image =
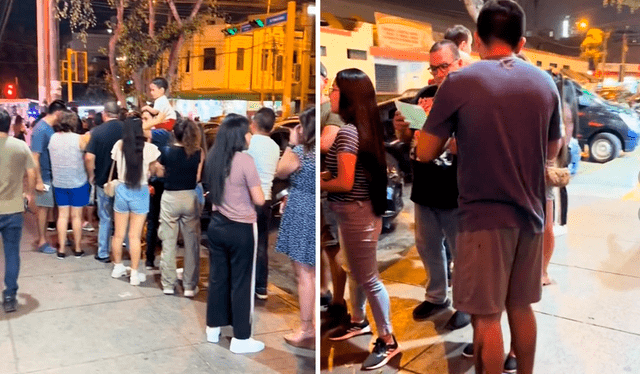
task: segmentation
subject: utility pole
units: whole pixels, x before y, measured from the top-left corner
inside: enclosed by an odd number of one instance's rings
[[[625,69],[626,55],[628,51],[628,43],[626,31],[623,35],[622,41],[622,45],[621,62],[619,73],[619,82],[623,82],[624,81]]]
[[[314,23],[315,17],[313,17],[307,13],[307,9],[304,9],[302,18],[303,22],[303,42],[301,50],[302,51],[301,55],[300,88],[300,106],[299,111],[302,111],[306,107],[308,99],[309,84],[311,71],[310,60],[313,46],[310,42],[311,37],[311,33],[314,28]]]
[[[296,1],[289,1],[287,11],[287,21],[285,27],[285,48],[284,85],[282,107],[282,115],[284,119],[291,115],[291,101],[293,77],[293,61],[294,45],[296,13]]]
[[[38,100],[40,105],[44,105],[45,100],[47,103],[49,98],[48,67],[47,63],[48,59],[48,40],[47,36],[49,28],[48,25],[48,14],[47,0],[37,0],[37,23],[38,57]]]
[[[46,0],[48,3],[49,15],[48,13],[49,23],[49,36],[50,34],[49,43],[49,63],[50,75],[49,79],[51,86],[50,96],[52,101],[59,99],[61,99],[62,93],[62,88],[60,78],[60,72],[58,67],[59,53],[59,24],[56,15],[56,5],[57,1],[53,0]]]
[[[602,77],[601,78],[603,82],[605,78],[605,71],[607,54],[608,42],[609,38],[611,34],[611,30],[608,30],[604,32],[603,45],[602,66],[602,70],[601,68],[602,73]]]

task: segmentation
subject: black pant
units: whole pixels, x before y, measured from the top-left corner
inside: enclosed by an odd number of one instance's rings
[[[268,276],[268,248],[269,230],[271,218],[271,201],[266,201],[264,205],[260,206],[256,206],[258,238],[257,247],[256,270],[256,291],[266,292]]]
[[[210,269],[207,305],[207,326],[216,327],[232,325],[235,339],[248,339],[251,335],[251,318],[253,298],[252,279],[254,267],[254,230],[252,224],[234,222],[217,212],[213,212],[208,229]]]
[[[154,188],[155,192],[150,198],[150,203],[149,212],[147,216],[147,230],[146,241],[147,245],[146,252],[146,259],[152,262],[155,260],[155,252],[158,242],[158,238],[157,233],[159,225],[159,219],[162,194],[164,190],[164,180],[160,179],[152,178],[149,184]]]

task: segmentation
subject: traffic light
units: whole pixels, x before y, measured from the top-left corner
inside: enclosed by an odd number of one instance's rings
[[[237,34],[238,33],[238,29],[235,27],[228,27],[230,28],[223,29],[222,32],[227,36],[233,36]]]
[[[264,21],[260,19],[257,19],[249,21],[249,24],[254,28],[261,28],[265,26]]]
[[[3,91],[4,97],[7,99],[13,99],[17,98],[17,90],[14,84],[8,83],[9,84],[5,84]]]

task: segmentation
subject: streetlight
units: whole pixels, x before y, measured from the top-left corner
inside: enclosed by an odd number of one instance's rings
[[[579,21],[577,25],[579,30],[584,31],[586,31],[589,25],[587,20],[585,19],[583,19]]]

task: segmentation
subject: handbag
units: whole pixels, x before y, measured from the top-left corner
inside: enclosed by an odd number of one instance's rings
[[[109,175],[108,180],[104,185],[103,189],[106,196],[113,197],[115,196],[116,189],[122,182],[117,179],[113,180],[113,175],[114,167],[116,162],[114,159],[111,166]]]
[[[550,166],[546,166],[545,171],[545,179],[548,186],[557,187],[564,187],[568,185],[570,178],[570,173],[568,167],[563,167],[565,168]]]

